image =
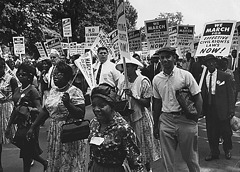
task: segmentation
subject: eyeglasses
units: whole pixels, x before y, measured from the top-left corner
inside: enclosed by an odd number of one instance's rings
[[[55,73],[54,72],[53,77],[61,78],[64,77],[64,74],[62,73]]]
[[[21,72],[23,73],[17,73],[16,75],[19,77],[27,77],[29,75],[25,72]]]

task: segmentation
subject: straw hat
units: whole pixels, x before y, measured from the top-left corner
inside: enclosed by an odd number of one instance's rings
[[[134,64],[140,67],[144,67],[143,64],[136,59],[135,58],[131,58],[131,60],[127,58],[125,58],[126,65],[127,64]],[[116,69],[120,71],[123,71],[123,59],[121,59],[116,65]]]

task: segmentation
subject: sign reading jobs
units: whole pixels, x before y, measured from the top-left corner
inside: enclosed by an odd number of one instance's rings
[[[199,43],[196,53],[196,56],[204,56],[208,54],[212,54],[216,56],[228,56],[229,54],[233,36],[236,23],[236,21],[231,21],[227,20],[229,21],[217,21],[206,23],[204,29],[203,35],[200,40]]]
[[[145,31],[147,39],[148,45],[149,50],[153,50],[161,48],[166,46],[169,45],[169,37],[168,24],[167,19],[155,19],[157,20],[153,20],[145,21]]]

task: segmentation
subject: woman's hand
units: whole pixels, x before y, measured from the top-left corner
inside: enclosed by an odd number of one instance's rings
[[[5,131],[5,137],[9,139],[11,138],[11,130],[8,126]]]
[[[65,92],[62,97],[63,104],[66,106],[67,105],[69,105],[70,101],[70,97],[68,93],[66,92]]]
[[[130,97],[133,97],[132,92],[130,89],[124,89],[125,94]]]
[[[26,136],[26,138],[29,142],[30,139],[34,137],[34,132],[32,128],[30,128],[27,133]]]

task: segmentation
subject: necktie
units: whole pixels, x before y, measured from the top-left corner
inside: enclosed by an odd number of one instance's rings
[[[102,67],[102,63],[101,63],[98,70],[96,78],[96,83],[99,84],[100,76]]]
[[[234,70],[235,62],[235,58],[233,59],[232,70]]]
[[[209,87],[209,89],[208,102],[210,106],[212,102],[212,74],[210,74]]]

